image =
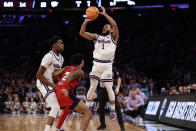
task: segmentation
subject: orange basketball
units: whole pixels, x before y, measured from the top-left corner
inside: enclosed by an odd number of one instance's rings
[[[99,16],[99,12],[98,8],[94,7],[96,6],[92,6],[88,8],[87,8],[86,12],[87,18],[91,19],[95,19]]]

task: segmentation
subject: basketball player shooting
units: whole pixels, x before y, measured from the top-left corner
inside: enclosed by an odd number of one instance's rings
[[[44,99],[51,107],[51,108],[47,122],[44,131],[49,131],[57,115],[60,108],[58,102],[54,89],[52,89],[56,87],[56,85],[53,80],[52,75],[54,72],[62,67],[64,60],[61,54],[60,53],[64,51],[64,45],[61,38],[59,36],[55,36],[50,39],[49,43],[52,48],[52,50],[45,55],[42,60],[41,64],[39,68],[36,76],[37,80],[37,87],[42,94],[42,95]]]
[[[91,19],[87,18],[83,23],[80,30],[80,35],[86,39],[88,40],[92,40],[95,44],[94,45],[95,48],[93,54],[94,61],[93,62],[93,66],[92,70],[90,74],[90,81],[91,83],[90,88],[87,94],[87,106],[89,107],[91,106],[93,94],[94,94],[98,84],[99,80],[103,86],[104,83],[104,86],[102,87],[106,87],[110,101],[110,106],[111,112],[110,117],[113,119],[115,116],[115,97],[114,92],[112,89],[113,83],[112,70],[112,66],[115,55],[115,52],[119,35],[118,27],[116,23],[106,12],[104,7],[101,7],[102,11],[102,12],[99,13],[104,16],[110,23],[105,25],[102,30],[102,35],[100,35],[93,33],[86,32],[86,29],[87,23],[93,21],[93,19]]]

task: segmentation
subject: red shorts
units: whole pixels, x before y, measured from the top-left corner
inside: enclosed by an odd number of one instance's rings
[[[80,99],[79,99],[74,95],[73,94],[70,90],[68,93],[68,96],[65,96],[62,92],[61,90],[65,88],[57,87],[56,86],[55,90],[58,101],[61,109],[65,109],[66,108],[72,110],[75,108],[80,101]]]

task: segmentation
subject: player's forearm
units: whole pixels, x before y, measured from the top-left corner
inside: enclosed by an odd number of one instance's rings
[[[63,73],[67,67],[65,67],[63,68],[58,70],[52,74],[53,79],[54,83],[57,83],[60,77]]]
[[[86,27],[88,22],[86,21],[84,21],[81,27],[79,35],[80,34],[82,37],[86,31]]]
[[[104,14],[105,17],[110,23],[114,28],[117,27],[117,24],[114,19],[107,14]]]
[[[117,88],[120,89],[121,83],[121,78],[119,78],[121,77],[117,78]]]
[[[37,77],[40,81],[49,86],[53,87],[53,83],[49,82],[44,76],[41,76]]]
[[[65,67],[63,68],[58,70],[54,72],[53,76],[55,77],[58,76],[62,75],[62,74],[65,70],[66,68]]]

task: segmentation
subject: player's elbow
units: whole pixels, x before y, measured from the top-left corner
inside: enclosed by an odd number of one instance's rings
[[[79,35],[83,37],[84,36],[84,32],[80,31],[79,34]]]

